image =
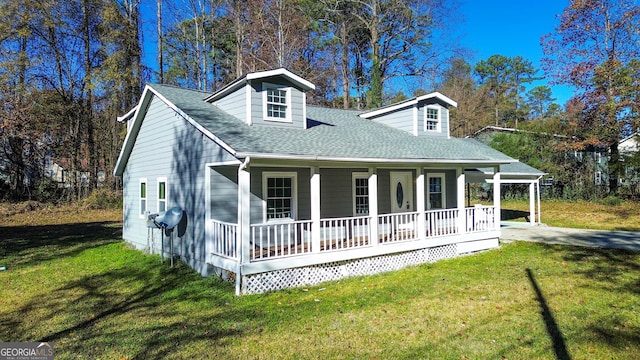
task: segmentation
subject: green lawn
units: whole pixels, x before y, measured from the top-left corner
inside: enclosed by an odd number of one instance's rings
[[[553,200],[543,200],[541,204],[542,222],[547,225],[551,226],[608,230],[635,231],[640,231],[640,203],[631,201],[623,202],[619,205],[612,206],[594,202],[576,201],[572,202]],[[528,221],[529,201],[502,201],[503,215],[506,211],[507,215],[516,214],[515,220],[525,221],[525,214]]]
[[[51,224],[49,217],[32,217],[44,224],[27,226],[15,217],[9,226],[0,227],[0,263],[9,269],[0,273],[0,341],[55,341],[56,359],[185,359],[189,358],[256,359],[640,359],[640,253],[521,243],[502,244],[499,249],[394,272],[261,295],[235,297],[232,286],[214,278],[204,279],[182,264],[172,269],[157,256],[149,256],[129,248],[119,238],[119,212],[99,212],[75,213],[71,210]]]

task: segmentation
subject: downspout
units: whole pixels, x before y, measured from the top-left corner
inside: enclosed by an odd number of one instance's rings
[[[236,238],[236,249],[239,250],[237,266],[235,282],[235,292],[238,297],[241,293],[241,282],[242,274],[241,276],[242,265],[246,259],[244,258],[243,243],[245,230],[244,228],[243,203],[244,205],[243,196],[243,190],[241,182],[241,174],[249,165],[251,159],[248,155],[238,169],[238,227],[239,231]]]

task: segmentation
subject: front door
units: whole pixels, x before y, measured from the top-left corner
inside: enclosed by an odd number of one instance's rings
[[[390,172],[391,213],[409,212],[414,211],[413,194],[413,175],[411,171],[396,172]]]

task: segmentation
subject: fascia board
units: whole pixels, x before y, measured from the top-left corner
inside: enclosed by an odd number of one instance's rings
[[[401,109],[409,107],[414,106],[420,102],[426,100],[435,98],[440,100],[453,107],[457,107],[457,102],[454,101],[438,92],[434,92],[407,101],[361,114],[360,116],[367,119],[395,111]]]

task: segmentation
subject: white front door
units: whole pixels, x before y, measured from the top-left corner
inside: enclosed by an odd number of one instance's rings
[[[413,188],[413,174],[409,171],[397,172],[390,172],[391,213],[409,212],[414,211]]]

